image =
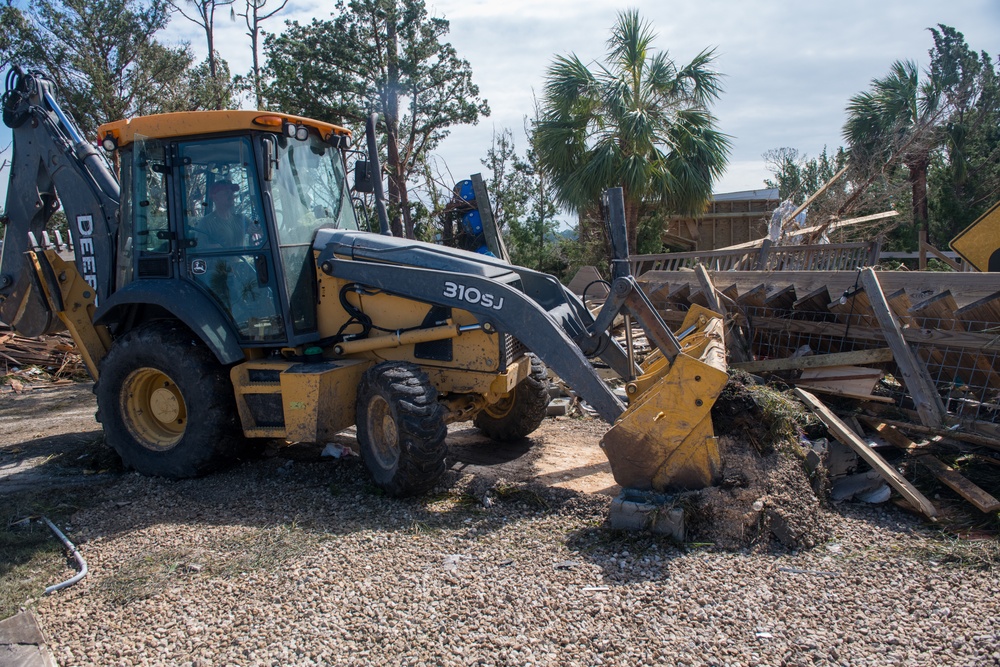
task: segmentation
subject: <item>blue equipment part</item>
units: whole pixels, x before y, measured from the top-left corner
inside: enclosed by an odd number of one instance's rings
[[[481,217],[478,210],[471,210],[462,215],[462,225],[466,232],[474,236],[477,236],[483,233],[483,226]]]
[[[467,202],[471,202],[475,201],[475,195],[472,181],[467,179],[456,184],[455,189],[461,199]]]

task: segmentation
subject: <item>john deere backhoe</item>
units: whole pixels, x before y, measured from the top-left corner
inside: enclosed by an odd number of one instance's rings
[[[523,438],[539,427],[548,402],[546,364],[614,426],[603,441],[618,482],[627,487],[661,491],[711,485],[720,465],[708,413],[726,379],[718,316],[706,310],[691,311],[678,337],[665,327],[628,272],[620,191],[607,199],[616,255],[611,295],[597,318],[553,277],[478,254],[392,237],[381,206],[377,232],[361,229],[348,182],[351,133],[343,128],[278,112],[216,111],[155,115],[102,125],[95,146],[58,105],[55,88],[43,74],[13,70],[3,100],[3,119],[14,139],[0,277],[0,319],[28,337],[69,329],[95,382],[99,416],[108,442],[128,465],[143,473],[178,478],[200,475],[238,456],[251,438],[320,442],[356,424],[359,448],[374,481],[392,495],[415,494],[431,488],[446,468],[446,424],[469,420],[496,441]],[[641,369],[607,332],[618,314],[637,320],[658,352]],[[68,220],[74,256],[70,261],[47,242],[46,223],[61,204]],[[355,169],[355,188],[381,187],[371,124],[368,156]],[[627,380],[628,408],[599,377],[588,359],[596,356]]]

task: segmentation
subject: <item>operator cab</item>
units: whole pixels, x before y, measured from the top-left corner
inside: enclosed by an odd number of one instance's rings
[[[255,112],[217,112],[227,118],[209,117],[218,130],[190,137],[190,119],[178,114],[138,118],[101,127],[101,136],[113,137],[121,153],[121,181],[132,186],[123,187],[116,290],[136,280],[183,280],[196,285],[228,315],[243,347],[303,344],[317,339],[316,302],[316,270],[312,252],[313,238],[321,228],[355,230],[359,229],[349,190],[344,152],[349,134],[342,128],[288,116]],[[206,128],[205,113],[199,113],[198,129]],[[146,135],[158,130],[158,138]]]

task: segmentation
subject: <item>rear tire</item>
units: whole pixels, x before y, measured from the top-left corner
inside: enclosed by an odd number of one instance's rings
[[[98,406],[98,419],[103,423],[106,442],[119,453],[125,465],[143,474],[178,479],[203,475],[233,460],[241,442],[232,385],[226,370],[196,336],[178,323],[158,321],[133,329],[115,342],[100,365],[100,376],[95,388]]]
[[[528,377],[521,381],[508,396],[480,411],[474,419],[474,425],[492,439],[503,442],[515,441],[525,437],[536,430],[545,418],[550,399],[548,374],[545,366],[535,355],[529,355],[531,360],[531,371]]]
[[[378,364],[367,371],[362,378],[357,396],[356,411],[357,434],[363,460],[376,485],[392,496],[401,497],[423,493],[433,488],[446,469],[445,460],[447,454],[445,410],[438,402],[437,391],[419,366],[406,362],[392,361]]]

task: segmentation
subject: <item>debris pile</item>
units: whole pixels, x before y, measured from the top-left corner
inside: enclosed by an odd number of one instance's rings
[[[0,332],[0,370],[4,379],[3,383],[15,391],[22,391],[26,384],[42,382],[65,383],[89,377],[72,339],[67,332],[35,338],[23,337],[5,327]]]
[[[1000,276],[994,274],[881,272],[868,268],[857,271],[714,272],[707,284],[693,271],[651,271],[639,280],[666,322],[676,327],[692,304],[705,305],[715,299],[726,312],[731,347],[742,342],[747,361],[731,363],[731,367],[795,388],[796,395],[826,427],[828,437],[805,453],[815,468],[833,455],[836,461],[828,481],[832,498],[887,499],[890,486],[908,505],[931,520],[939,519],[953,492],[995,524],[1000,505],[995,476],[987,474],[1000,464],[1000,297]],[[742,407],[723,397],[716,406],[724,411],[728,402],[736,420],[748,421]],[[920,481],[920,491],[911,480]]]

